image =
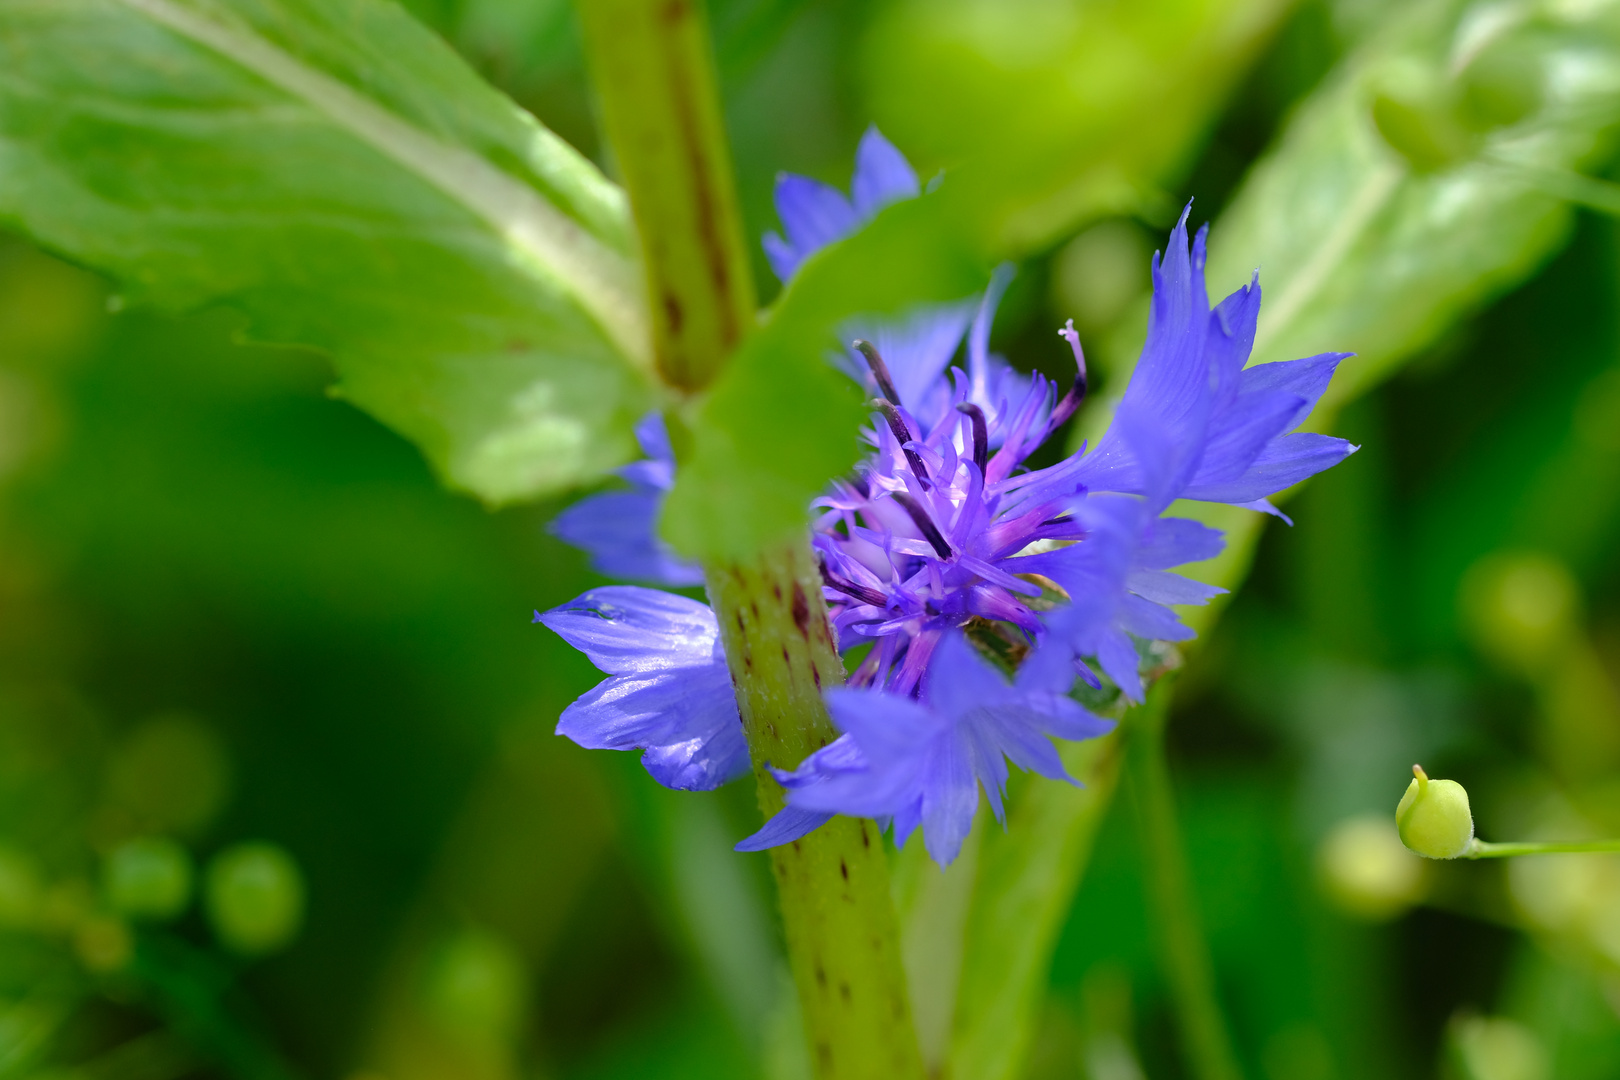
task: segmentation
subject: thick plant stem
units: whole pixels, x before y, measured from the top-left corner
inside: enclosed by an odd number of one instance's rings
[[[909,1007],[886,856],[878,828],[868,820],[837,817],[810,835],[771,851],[788,949],[799,994],[812,1064],[821,1080],[911,1080],[924,1074]],[[800,541],[769,550],[747,563],[709,568],[708,593],[716,613],[754,763],[761,807],[767,818],[782,808],[785,793],[765,767],[790,768],[837,736],[822,704],[821,689],[844,680],[821,598],[821,586],[807,545]]]
[[[755,300],[725,140],[707,31],[697,0],[580,0],[579,8],[604,124],[627,190],[644,257],[656,359],[661,380],[675,391],[696,392],[709,384],[755,321]],[[783,920],[813,1066],[821,1080],[921,1080],[923,1070],[909,1007],[882,836],[872,822],[841,817],[772,854]],[[709,596],[719,623],[766,817],[783,808],[784,792],[766,767],[791,768],[836,737],[820,693],[844,679],[806,537],[801,537],[742,561],[706,567]],[[680,458],[684,429],[672,421],[671,434]]]
[[[723,125],[706,22],[699,0],[579,0],[578,6],[605,130],[629,196],[644,260],[656,360],[662,381],[680,391],[705,388],[754,322],[756,301]]]
[[[1169,984],[1190,1073],[1200,1080],[1242,1080],[1216,993],[1212,961],[1202,931],[1177,817],[1165,750],[1164,737],[1172,680],[1162,678],[1150,693],[1145,705],[1131,711],[1127,736],[1127,759],[1133,794],[1138,810],[1146,875],[1164,973]]]

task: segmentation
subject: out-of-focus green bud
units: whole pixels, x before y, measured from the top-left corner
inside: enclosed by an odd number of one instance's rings
[[[1430,780],[1420,766],[1413,765],[1414,778],[1397,807],[1396,822],[1401,841],[1412,851],[1431,859],[1450,859],[1459,857],[1468,851],[1473,841],[1473,823],[1467,793],[1461,785],[1451,780]]]
[[[115,849],[108,858],[105,867],[105,891],[108,902],[117,911],[133,919],[168,920],[181,914],[188,905],[192,893],[193,869],[189,853],[179,844],[168,837],[143,837],[128,842]]]
[[[110,767],[108,793],[113,803],[133,818],[137,829],[191,836],[203,829],[223,807],[230,789],[230,761],[217,734],[200,720],[184,715],[169,715],[146,722],[132,732],[115,754]]]
[[[1541,668],[1575,634],[1580,608],[1579,588],[1572,574],[1560,561],[1536,552],[1498,552],[1480,559],[1468,571],[1462,583],[1461,599],[1466,628],[1482,650],[1504,666],[1533,673]]]
[[[106,973],[120,970],[128,964],[133,952],[133,940],[128,928],[122,920],[104,915],[91,915],[74,926],[73,937],[74,949],[82,964],[91,972]]]
[[[1480,51],[1468,64],[1459,77],[1459,118],[1475,130],[1485,131],[1514,124],[1526,118],[1539,109],[1543,95],[1544,69],[1542,56],[1534,44],[1520,37],[1505,37],[1497,40]]]
[[[219,940],[230,949],[244,954],[261,954],[275,951],[291,941],[302,926],[305,893],[302,876],[294,860],[280,847],[266,842],[235,844],[214,858],[208,868],[205,893],[207,915]]]
[[[1384,140],[1408,162],[1415,171],[1422,173],[1437,172],[1472,156],[1475,144],[1456,123],[1447,109],[1431,106],[1419,101],[1409,101],[1385,94],[1375,96],[1371,110],[1373,121]]]
[[[1347,819],[1333,828],[1319,847],[1317,863],[1319,881],[1328,898],[1345,913],[1368,921],[1382,921],[1398,916],[1422,898],[1426,876],[1424,863],[1407,850],[1385,816],[1375,815]]]
[[[1461,1016],[1453,1020],[1448,1029],[1449,1050],[1457,1071],[1464,1080],[1549,1080],[1552,1075],[1548,1052],[1540,1040],[1526,1025],[1504,1017]]]
[[[428,970],[427,999],[431,1012],[446,1029],[473,1040],[504,1042],[517,1031],[527,1000],[526,977],[521,959],[505,941],[485,931],[469,928],[456,933],[438,950]]]
[[[7,845],[0,844],[0,927],[23,928],[35,925],[39,918],[43,901],[43,888],[38,868],[34,860],[26,853]]]

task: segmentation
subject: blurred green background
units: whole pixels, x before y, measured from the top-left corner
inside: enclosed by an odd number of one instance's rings
[[[765,859],[728,851],[758,821],[749,787],[679,797],[650,783],[632,756],[586,752],[550,734],[560,709],[595,681],[590,665],[528,619],[600,580],[543,529],[557,504],[494,512],[438,489],[415,449],[325,391],[330,374],[318,354],[242,344],[230,311],[175,317],[122,309],[109,285],[14,238],[0,237],[0,1077],[399,1080],[803,1076]],[[1298,525],[1267,528],[1253,576],[1183,675],[1169,732],[1186,836],[1224,1000],[1247,1073],[1272,1080],[1434,1076],[1502,1080],[1620,1076],[1620,858],[1558,857],[1499,865],[1420,864],[1394,842],[1390,816],[1412,761],[1468,785],[1482,835],[1493,839],[1620,834],[1620,238],[1610,217],[1582,211],[1497,294],[1441,327],[1399,374],[1342,411],[1333,429],[1364,448],[1289,504]],[[1021,132],[1061,124],[1082,144],[1135,109],[1172,110],[1108,143],[1121,166],[1051,213],[1021,220],[1027,248],[993,340],[1017,365],[1061,371],[1067,351],[1051,330],[1074,316],[1108,391],[1140,338],[1150,254],[1189,195],[1198,221],[1215,219],[1298,105],[1402,6],[1363,0],[1257,4],[1115,4],[717,0],[710,10],[749,233],[775,227],[769,191],[779,169],[846,184],[855,140],[875,118],[928,175],[973,137],[1014,154]],[[1058,943],[1028,1078],[1184,1076],[1146,913],[1130,790],[1117,797]],[[552,0],[413,0],[410,6],[506,92],[603,165],[571,7]],[[1146,66],[1173,104],[1109,100],[1110,70],[1071,73],[1072,99],[1053,99],[1046,48],[1097,7],[1139,46],[1119,67]],[[1189,74],[1177,49],[1219,7],[1232,45]],[[909,73],[928,69],[956,98],[906,97]],[[976,78],[1025,103],[1014,116],[992,114]]]

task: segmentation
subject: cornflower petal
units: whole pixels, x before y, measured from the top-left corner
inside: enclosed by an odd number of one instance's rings
[[[593,569],[603,575],[673,586],[702,585],[704,578],[700,565],[681,558],[656,532],[656,523],[664,501],[673,485],[674,461],[663,416],[655,410],[636,424],[636,436],[647,458],[619,469],[619,475],[633,485],[630,492],[605,492],[582,500],[558,515],[548,529],[561,540],[588,553]]]
[[[850,188],[855,211],[862,219],[869,219],[894,202],[916,197],[921,193],[918,177],[904,156],[881,133],[875,125],[870,125],[863,135],[857,149],[855,171]]]
[[[1038,673],[1023,674],[1011,685],[956,631],[943,637],[920,700],[878,690],[829,689],[825,695],[832,719],[845,734],[780,779],[788,789],[788,809],[804,814],[832,812],[891,819],[899,844],[920,824],[928,852],[942,867],[956,858],[970,829],[982,787],[999,817],[1008,761],[1045,775],[1068,779],[1049,737],[1091,738],[1112,729],[1111,723],[1093,716],[1071,699],[1051,691],[1054,680]],[[794,832],[805,817],[788,818],[785,810],[746,842],[752,849]]]
[[[903,156],[872,125],[860,141],[852,187],[853,200],[835,188],[803,176],[779,174],[773,197],[786,237],[768,232],[762,242],[775,274],[785,284],[793,278],[802,262],[825,246],[850,235],[876,215],[885,205],[920,194],[917,177]]]
[[[745,773],[749,766],[747,749],[713,613],[704,604],[677,595],[631,586],[611,586],[590,591],[535,618],[585,654],[599,669],[612,676],[567,708],[556,731],[586,748],[644,749],[643,764],[659,783],[678,789],[709,790]]]

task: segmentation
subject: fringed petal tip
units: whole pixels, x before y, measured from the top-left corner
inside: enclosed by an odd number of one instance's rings
[[[835,815],[831,813],[805,810],[791,806],[786,806],[766,822],[760,830],[736,844],[733,849],[738,852],[749,852],[762,851],[796,841],[823,825]]]

